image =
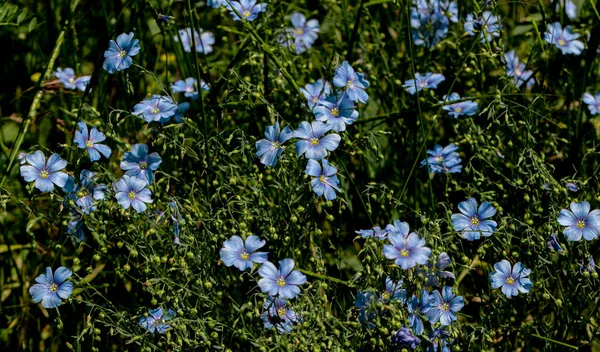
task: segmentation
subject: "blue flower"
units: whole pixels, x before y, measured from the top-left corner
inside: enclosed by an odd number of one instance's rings
[[[421,161],[421,168],[429,164],[429,171],[432,173],[460,173],[462,170],[461,159],[456,151],[458,148],[453,142],[447,146],[442,148],[440,145],[435,145],[433,150],[427,150],[428,158]]]
[[[476,240],[480,239],[480,235],[487,237],[491,236],[497,226],[496,222],[492,220],[485,220],[496,214],[496,210],[491,204],[484,200],[478,209],[477,202],[474,198],[470,198],[465,201],[458,204],[458,208],[462,214],[452,214],[451,219],[454,227],[456,231],[461,233],[462,237],[470,241]]]
[[[296,146],[297,158],[304,154],[307,159],[320,160],[327,157],[328,151],[332,151],[336,149],[341,141],[341,137],[337,134],[331,134],[324,136],[324,134],[332,129],[332,125],[326,125],[323,123],[318,121],[314,121],[310,125],[307,121],[302,122],[297,130],[293,132],[293,136],[302,140],[296,142]]]
[[[338,188],[339,180],[336,174],[338,170],[333,166],[329,165],[328,161],[324,159],[322,161],[322,169],[317,160],[309,159],[306,169],[307,174],[316,178],[311,179],[311,183],[313,190],[317,196],[323,196],[324,194],[326,200],[333,200],[337,198],[335,191],[341,192],[342,191]]]
[[[125,70],[130,67],[132,63],[132,58],[130,57],[137,55],[141,49],[138,39],[133,40],[133,31],[128,34],[124,33],[118,36],[115,43],[114,39],[109,41],[109,49],[104,52],[105,60],[102,67],[111,74],[113,74],[117,71]]]
[[[34,186],[42,192],[50,192],[54,190],[54,186],[63,187],[66,183],[68,179],[67,173],[60,171],[67,166],[67,161],[56,154],[52,154],[47,161],[43,152],[39,150],[26,156],[27,165],[20,166],[20,173],[27,183],[35,181]]]
[[[511,50],[504,55],[506,62],[506,74],[508,77],[512,77],[516,86],[519,87],[524,83],[526,83],[526,87],[529,88],[535,84],[535,80],[536,79],[532,78],[533,72],[532,70],[525,70],[526,66],[524,63],[521,63],[514,50]]]
[[[402,328],[392,335],[391,340],[396,346],[398,348],[404,348],[408,347],[412,349],[416,349],[420,343],[420,339],[412,334],[409,328],[402,327]]]
[[[267,166],[275,166],[283,153],[285,148],[283,144],[291,138],[293,137],[293,133],[287,125],[280,133],[280,127],[278,121],[275,124],[266,128],[265,133],[266,139],[262,139],[256,142],[257,154],[260,158],[261,163]]]
[[[569,19],[576,19],[577,17],[577,8],[575,4],[570,0],[560,0],[556,5],[556,9],[558,10],[562,8],[564,8],[564,10],[566,14]]]
[[[208,54],[213,51],[212,46],[215,42],[214,34],[210,32],[205,32],[200,27],[200,35],[198,35],[198,31],[194,30],[194,34],[192,39],[192,32],[191,28],[186,28],[178,31],[179,35],[174,36],[175,41],[181,40],[182,45],[185,52],[190,52],[193,45],[195,48],[196,52],[201,53]]]
[[[556,234],[551,234],[547,241],[547,247],[549,250],[553,250],[558,252],[559,253],[563,252],[563,249],[558,240]]]
[[[56,72],[53,73],[56,78],[58,78],[66,89],[74,89],[76,88],[75,79],[76,81],[74,69],[70,68],[65,68],[64,70],[59,67]]]
[[[116,200],[124,209],[128,209],[130,206],[134,208],[137,213],[145,211],[147,207],[145,203],[152,203],[151,192],[147,187],[146,189],[147,183],[145,179],[132,176],[125,175],[115,183],[116,191]]]
[[[496,289],[501,287],[502,293],[506,295],[506,297],[517,296],[519,291],[523,293],[528,293],[533,284],[530,279],[526,278],[531,272],[531,270],[524,267],[521,262],[517,262],[512,269],[509,261],[505,259],[493,265],[495,270],[490,275],[490,280],[492,288]]]
[[[433,286],[437,287],[441,285],[440,284],[438,277],[443,278],[448,278],[455,279],[455,275],[451,272],[445,271],[443,270],[451,264],[451,259],[446,252],[439,253],[435,266],[431,260],[425,264],[428,269],[427,273],[421,270],[417,270],[426,275],[427,279],[424,285],[427,286]]]
[[[562,54],[569,54],[580,55],[584,48],[583,42],[576,40],[580,35],[572,32],[572,26],[566,26],[563,31],[562,25],[558,22],[555,23],[547,25],[547,30],[544,34],[545,41],[551,44],[554,44],[557,48],[561,50]]]
[[[419,299],[415,294],[411,298],[407,303],[407,309],[409,313],[409,326],[415,334],[419,335],[423,334],[424,330],[424,325],[419,315],[427,312],[430,308],[429,304],[431,297],[429,293],[425,290],[422,290],[421,299]]]
[[[600,236],[600,210],[596,209],[590,212],[590,204],[584,201],[579,203],[571,202],[570,206],[571,211],[564,209],[561,210],[558,219],[559,224],[566,227],[563,231],[569,241],[579,241],[582,237],[586,240],[590,241]]]
[[[67,198],[75,201],[85,214],[89,214],[97,209],[94,205],[94,200],[105,200],[105,195],[106,185],[102,184],[96,184],[95,179],[97,173],[87,170],[82,170],[80,176],[80,184],[75,183],[75,179],[71,176],[69,176],[68,180],[62,190],[67,194]]]
[[[498,17],[494,15],[489,11],[484,11],[482,17],[478,18],[473,14],[468,14],[466,20],[464,24],[464,29],[469,35],[474,36],[478,33],[481,38],[481,42],[491,42],[492,37],[499,37],[502,26],[498,23],[499,21]]]
[[[294,266],[294,261],[287,257],[279,262],[280,268],[278,269],[269,261],[264,262],[258,272],[261,278],[258,282],[261,291],[267,293],[272,296],[278,295],[283,298],[295,298],[300,292],[300,288],[297,286],[304,284],[306,281],[306,276],[297,270],[293,270]]]
[[[566,189],[572,192],[576,192],[578,191],[578,187],[573,183],[571,182],[569,182],[565,184]]]
[[[381,301],[386,303],[390,301],[398,300],[405,304],[407,297],[407,291],[404,289],[402,289],[403,282],[401,279],[397,282],[392,281],[390,277],[386,277],[385,286],[385,292],[381,296]]]
[[[176,123],[182,123],[183,121],[183,115],[190,107],[190,103],[188,102],[184,102],[179,104],[178,103],[178,107],[173,116],[173,120],[174,119]],[[167,121],[163,122],[161,118],[161,123],[167,123],[169,118],[167,118]]]
[[[260,12],[266,12],[267,3],[256,3],[256,0],[241,0],[239,1],[231,1],[231,6],[237,10],[241,14],[245,20],[250,21],[255,20],[258,16]],[[229,8],[233,17],[234,21],[239,21],[240,19],[236,13],[230,8]]]
[[[338,88],[344,88],[347,96],[353,102],[357,102],[366,103],[369,97],[365,91],[370,85],[368,81],[364,79],[364,75],[354,71],[347,61],[345,61],[336,69],[333,81],[334,86]]]
[[[443,106],[443,110],[449,111],[449,116],[456,118],[463,115],[472,116],[476,114],[478,109],[478,103],[469,100]],[[458,93],[453,93],[448,96],[444,96],[444,101],[439,103],[447,102],[451,102],[456,101],[461,99]]]
[[[369,237],[374,237],[379,240],[383,240],[387,238],[388,231],[386,229],[382,229],[379,227],[372,227],[374,228],[370,229],[355,231],[355,233],[359,234],[365,239]]]
[[[583,101],[587,104],[588,104],[588,108],[590,112],[592,115],[596,115],[600,113],[600,92],[593,95],[589,93],[586,92],[583,97]]]
[[[434,291],[429,300],[429,308],[425,314],[430,323],[434,324],[439,321],[442,326],[447,326],[457,319],[456,313],[462,309],[464,305],[464,301],[462,296],[456,296],[452,291],[452,287],[445,286],[440,295],[440,291]]]
[[[139,177],[147,180],[148,184],[152,183],[154,177],[152,171],[157,170],[162,161],[161,157],[155,152],[148,155],[148,146],[145,144],[136,144],[131,147],[131,152],[126,152],[120,164],[120,168],[126,172],[126,175]]]
[[[458,22],[456,3],[441,2],[438,0],[418,0],[416,7],[411,7],[411,19],[410,21],[412,30],[411,35],[415,45],[420,46],[433,47],[446,37],[448,31],[449,21]],[[451,17],[446,17],[447,13]],[[440,7],[443,3],[444,7]]]
[[[72,282],[66,281],[73,273],[65,267],[61,266],[53,274],[51,266],[46,268],[46,274],[39,275],[34,281],[38,282],[30,287],[29,291],[35,304],[41,302],[43,307],[48,309],[57,307],[61,305],[63,300],[68,299],[72,293],[73,289],[73,285]]]
[[[319,101],[324,99],[331,94],[332,88],[330,83],[321,79],[311,84],[306,84],[304,88],[300,88],[300,90],[308,101],[308,104],[311,109],[317,105]]]
[[[261,316],[265,327],[270,330],[276,327],[279,333],[288,333],[292,331],[294,324],[298,322],[299,317],[292,308],[288,306],[288,301],[281,299],[268,296],[263,306],[264,311]]]
[[[191,98],[193,100],[197,100],[199,95],[196,87],[197,81],[194,77],[189,77],[184,80],[186,81],[180,80],[171,85],[171,90],[175,93],[183,92],[185,97]],[[208,85],[201,80],[200,89],[209,91]]]
[[[95,127],[93,127],[90,133],[87,126],[84,121],[80,121],[77,125],[80,130],[75,132],[75,136],[73,142],[77,144],[79,148],[86,149],[92,162],[99,160],[101,158],[101,154],[108,158],[110,157],[111,153],[111,149],[107,146],[103,144],[98,144],[106,139],[105,135],[101,132]]]
[[[169,308],[167,312],[163,312],[162,308],[157,308],[150,311],[150,315],[146,317],[141,317],[139,321],[139,325],[145,329],[150,333],[157,331],[162,334],[171,326],[166,322],[172,319],[176,316],[176,312],[170,309]]]
[[[177,106],[170,97],[166,96],[154,95],[152,97],[144,99],[144,100],[134,106],[133,115],[139,116],[149,123],[155,121],[163,122],[164,118],[166,123],[175,113],[177,109]]]
[[[445,77],[441,74],[426,73],[423,77],[420,73],[415,73],[415,79],[406,80],[403,86],[412,96],[418,91],[425,89],[436,89],[441,82],[445,80]]]
[[[376,326],[370,321],[375,318],[377,314],[377,310],[375,304],[377,300],[376,294],[372,292],[365,292],[359,291],[355,299],[355,307],[359,308],[358,319],[361,326],[365,326],[369,328],[373,328]]]
[[[295,50],[296,54],[301,54],[312,47],[318,36],[320,30],[319,21],[315,19],[307,21],[305,16],[301,13],[293,13],[291,16],[291,21],[294,27],[295,28],[288,28],[286,32],[289,35],[281,35],[279,39],[280,44],[287,47],[292,48],[292,40],[287,39],[289,38],[293,39],[293,47]]]
[[[339,93],[341,94],[331,95],[325,99],[318,102],[318,106],[314,107],[314,113],[317,121],[326,122],[327,125],[332,127],[332,131],[340,132],[346,130],[346,125],[350,125],[358,118],[359,114],[355,109],[355,105],[348,97],[346,93]]]
[[[418,237],[416,233],[409,234],[406,238],[402,234],[392,232],[388,234],[388,238],[391,244],[384,244],[383,253],[386,258],[395,260],[395,264],[406,270],[415,266],[418,264],[425,264],[427,261],[431,253],[431,249],[425,246],[426,240]]]
[[[262,247],[266,244],[266,240],[260,240],[259,237],[252,235],[246,238],[245,243],[239,236],[235,235],[224,242],[224,246],[220,251],[220,258],[227,267],[234,266],[241,271],[244,271],[253,267],[254,263],[263,263],[267,261],[268,252],[256,252],[256,250]]]

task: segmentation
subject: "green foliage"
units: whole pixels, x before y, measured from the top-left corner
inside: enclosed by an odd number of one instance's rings
[[[424,288],[422,274],[401,269],[381,254],[384,242],[355,235],[356,230],[386,225],[396,219],[408,222],[437,257],[443,251],[450,255],[456,280],[445,280],[466,302],[450,330],[454,350],[598,350],[600,342],[598,275],[582,273],[580,266],[592,255],[598,263],[598,241],[567,242],[556,219],[571,201],[585,201],[600,209],[600,118],[591,115],[580,97],[598,91],[598,3],[578,2],[579,20],[573,24],[589,46],[582,56],[564,55],[542,38],[547,23],[568,22],[564,13],[553,11],[558,2],[492,1],[491,9],[503,19],[503,35],[489,43],[464,34],[462,23],[467,14],[483,8],[477,1],[459,1],[459,24],[451,24],[447,38],[431,49],[413,45],[410,33],[410,1],[371,1],[271,2],[255,22],[234,22],[226,8],[212,9],[201,1],[26,1],[0,4],[0,38],[9,55],[3,55],[0,97],[0,257],[3,263],[0,272],[0,345],[5,349],[44,351],[111,351],[296,350],[300,351],[393,350],[390,336],[408,323],[406,306],[400,302],[378,303],[372,329],[360,325],[354,302],[358,291],[384,292],[386,277],[402,281],[410,296]],[[332,81],[335,69],[346,59],[370,81],[368,104],[359,104],[359,119],[344,132],[340,146],[327,159],[338,168],[342,191],[333,202],[315,196],[305,173],[306,159],[297,157],[290,142],[276,167],[264,167],[257,158],[255,144],[275,121],[296,130],[300,122],[314,119],[298,89],[321,78]],[[291,257],[308,278],[300,296],[290,302],[303,319],[289,335],[265,329],[261,317],[266,296],[257,286],[258,265],[246,273],[224,265],[218,256],[224,241],[235,235],[265,238],[271,263]],[[18,152],[59,153],[68,163],[68,173],[78,178],[82,169],[94,170],[111,190],[96,211],[84,216],[85,241],[77,241],[66,232],[73,208],[62,192],[40,193],[19,175]],[[121,209],[110,186],[121,177],[120,160],[137,143],[145,143],[163,158],[151,188],[153,201],[145,213]],[[182,124],[150,124],[131,114],[134,105],[150,94],[172,95],[169,84],[187,77],[202,79],[212,87],[193,103]],[[472,243],[461,238],[452,225],[451,214],[458,212],[458,203],[470,197],[495,205],[498,227],[492,236]],[[48,310],[32,302],[28,289],[47,266],[62,266],[72,269],[75,289],[70,299],[57,309]],[[530,293],[508,299],[488,283],[493,264],[503,259],[524,263],[534,284]],[[277,36],[289,25],[289,14],[299,11],[321,23],[319,38],[314,47],[300,55],[277,44]],[[130,69],[111,75],[101,68],[109,40],[132,30],[143,48]],[[83,120],[105,133],[113,156],[95,163],[72,142],[77,122]],[[464,168],[460,174],[430,174],[419,165],[427,149],[457,143]],[[178,30],[192,26],[215,33],[213,54],[186,53],[175,38]],[[505,74],[504,52],[515,49],[538,81],[530,90],[517,88]],[[479,102],[478,115],[455,119],[447,115],[440,100],[453,91]],[[155,307],[170,308],[178,314],[165,334],[148,334],[137,322]],[[437,89],[410,95],[401,86],[417,72],[444,73],[447,81]],[[59,67],[72,67],[78,75],[91,75],[91,91],[65,90],[51,74]],[[171,201],[177,204],[182,217],[180,245],[174,244]],[[565,251],[559,254],[546,248],[546,240],[556,232]],[[170,24],[157,21],[161,13],[176,17]],[[575,182],[580,190],[574,194],[565,188],[566,182]]]

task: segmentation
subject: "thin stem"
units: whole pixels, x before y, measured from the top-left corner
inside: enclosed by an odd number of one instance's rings
[[[301,269],[296,269],[298,270],[304,274],[320,279],[325,280],[344,285],[350,287],[354,287],[353,283],[348,281],[344,281],[340,279],[335,278],[325,275],[318,274],[307,270]]]

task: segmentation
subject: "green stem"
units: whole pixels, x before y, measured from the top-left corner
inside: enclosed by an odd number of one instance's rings
[[[297,269],[302,273],[319,279],[326,280],[336,283],[344,285],[350,287],[354,287],[353,283],[324,275],[318,274],[307,270],[301,269]]]
[[[555,340],[549,338],[536,334],[532,334],[532,336],[539,338],[552,343],[566,347],[571,348],[569,349],[579,350],[579,347],[578,347],[568,344]]]
[[[207,119],[204,108],[204,104],[202,95],[200,93],[200,99],[198,99],[201,107],[201,117],[203,121],[204,136],[206,159],[206,168],[207,172],[206,174],[207,178],[206,189],[207,199],[210,199],[209,189],[211,184],[212,184],[209,169],[210,171],[211,155],[208,140],[208,130]],[[190,16],[191,25],[192,29],[191,33],[192,47],[192,51],[194,59],[194,65],[196,72],[196,79],[198,83],[198,88],[200,92],[201,78],[201,72],[198,61],[197,53],[195,49],[196,46],[194,34],[196,30],[196,25],[193,11],[190,0],[187,0],[187,5]],[[201,34],[202,33],[198,32],[200,40]],[[203,46],[202,41],[200,44]]]

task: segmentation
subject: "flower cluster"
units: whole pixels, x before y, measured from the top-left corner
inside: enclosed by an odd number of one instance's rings
[[[447,35],[450,22],[458,23],[458,9],[456,1],[442,0],[413,0],[413,5],[411,8],[411,16],[410,23],[412,30],[411,34],[414,44],[418,46],[432,47],[439,43]]]
[[[247,237],[245,241],[240,237],[236,235],[225,241],[220,253],[221,261],[228,267],[234,266],[242,272],[253,268],[255,263],[262,264],[257,273],[262,277],[257,281],[261,291],[269,295],[264,304],[264,311],[261,317],[267,330],[276,327],[280,333],[291,332],[294,324],[300,321],[300,317],[295,312],[286,299],[294,299],[300,292],[299,286],[306,282],[306,276],[294,268],[294,261],[289,258],[284,259],[279,262],[279,270],[273,263],[268,262],[268,252],[257,252],[258,248],[265,247],[266,241],[254,235]]]
[[[271,126],[266,127],[265,138],[256,142],[257,154],[264,165],[275,166],[286,148],[283,144],[292,138],[296,138],[296,153],[298,158],[304,155],[308,161],[306,168],[306,174],[313,177],[311,183],[313,190],[317,196],[324,196],[326,200],[332,200],[337,198],[335,191],[341,192],[337,175],[337,168],[330,164],[326,157],[339,146],[341,139],[339,134],[330,132],[344,132],[358,117],[355,104],[359,102],[364,103],[368,100],[368,95],[365,90],[370,85],[362,73],[356,72],[346,60],[336,69],[333,82],[334,86],[337,90],[333,89],[330,83],[320,79],[312,84],[307,84],[301,91],[307,100],[307,104],[315,115],[315,120],[310,123],[306,121],[301,122],[297,130],[292,131],[287,125],[282,131],[278,122]]]

